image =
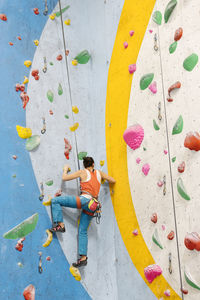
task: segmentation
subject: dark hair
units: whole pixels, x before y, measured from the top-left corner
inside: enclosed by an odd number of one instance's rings
[[[84,157],[83,160],[83,164],[85,168],[91,167],[94,163],[94,161],[92,157]]]

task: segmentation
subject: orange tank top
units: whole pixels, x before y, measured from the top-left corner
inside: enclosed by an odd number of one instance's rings
[[[91,172],[88,170],[90,172],[90,176],[91,176],[90,180],[85,182],[80,182],[81,192],[83,195],[85,191],[85,193],[90,195],[95,198],[97,198],[99,193],[101,184],[100,183],[98,180],[97,176],[97,172],[95,169],[94,172]]]

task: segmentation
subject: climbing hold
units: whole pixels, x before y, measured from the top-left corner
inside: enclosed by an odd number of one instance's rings
[[[172,43],[169,48],[169,52],[170,54],[174,53],[177,47],[178,43],[176,41]]]
[[[141,159],[139,158],[138,159],[137,157],[136,162],[138,165],[141,161]]]
[[[162,187],[164,183],[163,184],[163,180],[162,182],[161,180],[157,182],[157,186],[160,187]]]
[[[184,274],[186,282],[192,287],[196,289],[200,290],[200,285],[198,285],[192,277],[188,270],[185,268],[184,270]]]
[[[132,37],[134,35],[134,31],[132,29],[130,32],[129,30],[129,35]]]
[[[160,268],[161,267],[155,264],[154,264],[152,265],[147,266],[144,270],[144,274],[149,283],[152,283],[154,279],[158,276],[162,274],[162,269]]]
[[[157,228],[156,228],[152,236],[152,239],[154,243],[162,249],[163,249],[163,245],[162,247],[161,242],[159,238]]]
[[[25,109],[27,104],[29,101],[29,97],[26,92],[22,92],[21,94],[20,92],[20,97],[22,101],[23,105],[23,109]]]
[[[157,223],[157,213],[153,213],[152,217],[151,215],[151,220],[153,223]]]
[[[23,248],[23,242],[25,239],[25,237],[19,240],[18,241],[15,247],[15,249],[21,252]]]
[[[48,229],[46,231],[47,235],[47,239],[46,242],[41,246],[45,247],[48,247],[52,241],[53,239],[53,235]]]
[[[47,96],[48,100],[52,103],[54,99],[54,95],[52,91],[50,90],[47,91]]]
[[[28,69],[32,64],[33,63],[29,60],[26,60],[25,62],[24,60],[24,64]]]
[[[183,33],[183,29],[181,27],[179,28],[175,31],[174,40],[177,41],[181,39]]]
[[[77,106],[72,106],[72,110],[76,115],[79,111],[79,110]]]
[[[89,60],[91,57],[88,51],[86,50],[84,50],[78,54],[74,59],[75,60],[80,64],[86,64]]]
[[[157,93],[157,86],[156,82],[153,82],[153,83],[149,85],[149,88],[152,93],[155,94]]]
[[[161,227],[163,231],[167,228],[165,227],[167,226],[163,225]]]
[[[20,262],[18,262],[17,265],[22,268],[23,266],[24,265]]]
[[[176,160],[176,157],[173,157],[172,160],[173,164]]]
[[[171,0],[167,5],[165,9],[164,15],[165,23],[167,23],[173,11],[177,4],[177,0]]]
[[[146,147],[143,147],[143,151],[146,151],[147,150]]]
[[[7,21],[7,16],[4,14],[0,14],[0,19],[3,21]]]
[[[79,152],[78,154],[78,158],[79,160],[83,160],[83,158],[87,156],[87,152]]]
[[[170,290],[168,289],[164,291],[165,296],[170,297]]]
[[[49,180],[44,183],[48,186],[52,186],[53,184],[53,180]]]
[[[176,89],[180,89],[181,85],[181,84],[178,80],[177,82],[170,86],[168,90],[168,94],[170,98],[166,99],[169,101],[167,102],[172,102],[173,100],[171,97],[171,92]]]
[[[151,83],[154,77],[154,74],[152,73],[151,73],[144,75],[140,80],[140,88],[141,90],[145,90]]]
[[[183,120],[182,115],[180,115],[175,124],[172,131],[172,135],[178,134],[182,132],[183,128]]]
[[[30,128],[26,128],[18,125],[16,125],[16,129],[18,133],[19,137],[24,138],[22,139],[26,139],[30,137],[31,137],[32,133],[32,132]]]
[[[78,64],[78,62],[75,58],[73,61],[72,59],[72,64],[73,66],[77,66]]]
[[[131,233],[135,236],[139,235],[138,234],[138,230],[136,229]]]
[[[34,43],[37,47],[39,45],[39,41],[38,40],[34,40]]]
[[[168,151],[166,150],[164,150],[164,154],[167,155],[168,153]]]
[[[33,70],[32,69],[31,75],[36,79],[34,80],[39,80],[39,76],[38,73],[39,75],[39,70],[37,69]]]
[[[189,149],[192,150],[199,151],[200,149],[200,136],[198,132],[189,132],[186,136],[184,143],[184,146]]]
[[[128,43],[126,42],[123,43],[125,49],[128,48]]]
[[[56,17],[58,17],[67,10],[70,6],[68,5],[62,9],[60,9],[62,10],[55,13]]]
[[[70,127],[70,129],[72,132],[76,130],[77,130],[78,126],[79,128],[79,123],[74,123],[74,125]]]
[[[52,115],[53,115],[53,111],[51,110],[49,110],[49,114]]]
[[[20,36],[17,36],[18,41],[19,40],[22,40]]]
[[[178,165],[178,171],[179,173],[183,173],[185,169],[185,162],[184,161]]]
[[[18,158],[16,157],[18,156],[14,155],[11,157],[15,160]]]
[[[157,121],[153,120],[153,125],[155,130],[158,131],[160,128],[156,122]]]
[[[147,176],[149,172],[150,168],[150,165],[148,164],[144,164],[142,167],[142,171],[145,176]]]
[[[69,153],[72,149],[72,147],[69,141],[65,138],[64,137],[65,149],[64,154],[67,160],[68,159],[69,161]]]
[[[62,190],[61,189],[59,190],[55,193],[54,197],[58,197],[62,195]]]
[[[188,290],[183,287],[182,289],[181,287],[181,292],[184,294],[188,294]]]
[[[23,292],[24,299],[27,300],[35,300],[35,287],[31,284],[25,288]]]
[[[62,85],[59,83],[58,90],[58,95],[62,95],[63,93]]]
[[[188,71],[192,71],[198,62],[198,55],[194,53],[193,53],[184,60],[183,65],[184,69]]]
[[[167,237],[169,240],[173,240],[175,235],[174,232],[175,231],[171,231],[167,236]]]
[[[26,85],[17,83],[15,86],[15,88],[16,92],[21,91],[22,93],[25,89],[25,86]]]
[[[136,70],[136,64],[132,64],[130,65],[129,65],[128,69],[130,74],[133,74]]]
[[[64,116],[66,117],[64,118],[69,119],[69,116],[67,115]]]
[[[56,14],[52,14],[48,16],[50,17],[49,18],[52,20],[54,20],[56,16]]]
[[[15,178],[16,178],[16,174],[13,174],[12,177]]]
[[[76,268],[72,266],[71,265],[69,269],[71,273],[77,281],[80,281],[81,279],[81,275],[78,269],[79,268]]]
[[[37,148],[40,144],[40,136],[38,135],[35,135],[31,136],[31,137],[27,139],[26,143],[26,147],[25,145],[27,151],[31,151]]]
[[[65,55],[68,56],[69,54],[69,50],[65,50]]]
[[[186,237],[185,235],[184,243],[187,249],[192,250],[196,249],[194,250],[200,251],[200,237],[198,233],[194,232],[190,233],[187,233]]]
[[[58,55],[56,59],[59,61],[61,61],[63,57],[62,57],[61,53],[60,55]]]
[[[51,259],[50,255],[49,257],[48,255],[46,258],[47,261],[50,261]]]
[[[3,237],[7,239],[15,239],[24,237],[30,233],[34,230],[37,224],[38,220],[38,213],[36,213],[30,217],[26,219],[18,225],[13,228],[4,234]]]
[[[9,45],[11,46],[15,45],[11,42],[9,42]]]
[[[183,183],[182,178],[178,178],[177,183],[177,189],[181,197],[185,199],[186,200],[190,200],[190,197],[187,193],[185,187]]]
[[[64,21],[65,24],[69,26],[71,22],[70,19],[68,19]]]
[[[162,21],[162,15],[160,11],[155,11],[153,14],[153,20],[156,24],[161,25]]]
[[[150,28],[149,33],[153,33],[153,29],[152,31]]]
[[[38,8],[34,8],[33,10],[36,16],[37,14],[38,16],[39,12]]]
[[[100,166],[103,166],[105,162],[104,160],[100,160]],[[86,154],[86,156],[87,156],[87,155]]]
[[[52,197],[50,196],[48,196],[48,200],[41,203],[45,206],[47,206],[51,205],[51,201]]]
[[[29,79],[25,76],[24,75],[24,80],[23,84],[27,84],[29,81]]]
[[[140,147],[141,144],[143,140],[144,136],[144,130],[141,125],[137,124],[136,124],[132,126],[131,126],[125,130],[125,131],[123,135],[124,140],[129,147],[134,150]]]

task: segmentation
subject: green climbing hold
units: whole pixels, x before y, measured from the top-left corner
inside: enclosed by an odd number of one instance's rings
[[[173,157],[172,160],[173,164],[176,160],[176,157]]]
[[[48,90],[47,95],[48,100],[52,103],[54,99],[54,95],[52,91],[50,90]]]
[[[170,45],[169,50],[170,54],[174,53],[177,47],[177,43],[178,44],[176,40],[175,42],[174,42]]]
[[[188,71],[192,71],[198,62],[198,55],[194,53],[193,53],[184,60],[183,65],[184,69]]]
[[[140,88],[141,90],[145,90],[151,83],[154,77],[154,74],[152,73],[151,73],[144,75],[140,80]]]
[[[156,228],[152,237],[153,242],[162,249],[163,249],[163,245],[162,247],[158,234],[157,228]]]
[[[78,54],[74,59],[78,61],[79,64],[86,64],[89,60],[91,56],[90,55],[88,51],[86,50],[84,50]]]
[[[34,135],[32,136],[26,140],[26,150],[31,151],[37,148],[40,144],[40,136],[36,135]]]
[[[15,178],[16,178],[16,174],[13,174],[12,177]]]
[[[177,4],[177,0],[172,0],[167,4],[164,14],[165,23],[167,23],[173,11]]]
[[[79,152],[78,154],[78,158],[79,160],[83,160],[83,158],[87,156],[87,152]]]
[[[200,285],[196,284],[196,283],[193,279],[190,273],[185,269],[184,270],[184,274],[186,282],[192,287],[196,289],[200,290]]]
[[[48,181],[44,183],[48,186],[52,186],[53,184],[53,180],[48,180]]]
[[[172,131],[172,135],[178,134],[182,132],[183,128],[183,120],[182,115],[180,115],[174,126]]]
[[[69,9],[70,5],[68,5],[62,9],[60,9],[62,10],[55,13],[56,17],[58,17],[68,9]]]
[[[63,90],[61,84],[59,82],[58,91],[58,95],[62,95],[63,94]]]
[[[177,183],[177,189],[181,197],[185,199],[186,200],[190,200],[190,197],[187,193],[185,187],[183,183],[182,178],[178,178]]]
[[[50,65],[53,66],[53,62],[49,62]]]
[[[146,151],[147,150],[144,146],[143,149],[143,151]]]
[[[69,116],[67,115],[64,116],[66,117],[64,118],[69,119]]]
[[[3,237],[6,239],[16,239],[24,237],[30,233],[34,230],[37,224],[38,220],[38,213],[36,213],[30,217],[26,219],[21,223],[4,234]]]
[[[155,130],[158,131],[160,128],[156,122],[157,121],[153,120],[153,125]]]
[[[160,11],[155,11],[153,15],[153,20],[156,24],[161,25],[162,21],[162,15]]]

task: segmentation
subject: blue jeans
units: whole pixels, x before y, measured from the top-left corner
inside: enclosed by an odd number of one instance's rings
[[[73,208],[77,208],[76,196],[70,196],[66,195],[68,196],[62,196],[56,197],[51,200],[52,217],[54,223],[63,222],[62,206],[67,207]],[[78,234],[79,251],[79,255],[87,255],[87,251],[88,239],[87,230],[90,223],[92,219],[92,216],[90,216],[82,212],[81,214],[79,227]],[[88,207],[88,201],[90,200],[82,196],[80,196],[82,210],[83,209],[87,211],[92,212]]]

